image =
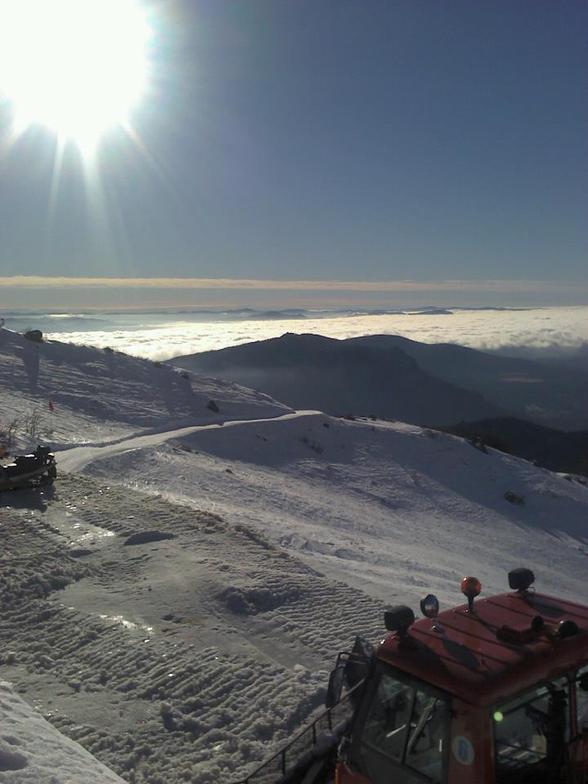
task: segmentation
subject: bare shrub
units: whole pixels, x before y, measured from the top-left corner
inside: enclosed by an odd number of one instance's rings
[[[29,437],[33,441],[37,440],[40,434],[41,426],[41,421],[42,417],[39,408],[32,408],[23,418],[23,428],[25,435]]]
[[[39,407],[32,407],[19,421],[19,428],[27,438],[33,443],[43,439],[50,438],[54,431],[48,426],[43,413]]]
[[[16,417],[5,423],[0,423],[0,446],[5,448],[6,450],[10,450],[14,443],[16,434],[21,425],[20,419]]]

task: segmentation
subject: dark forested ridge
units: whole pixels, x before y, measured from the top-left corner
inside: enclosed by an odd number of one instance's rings
[[[319,409],[331,414],[370,415],[424,425],[454,424],[459,421],[498,416],[504,412],[497,406],[489,402],[478,392],[464,389],[424,371],[414,359],[397,347],[363,344],[349,340],[342,341],[315,335],[286,334],[282,337],[174,359],[172,363],[181,367],[230,380],[263,391],[295,408]]]
[[[480,446],[485,445],[535,462],[539,465],[552,470],[588,476],[588,431],[565,432],[537,425],[528,421],[505,417],[458,424],[443,430],[467,438]]]
[[[454,344],[428,344],[416,342],[400,336],[380,335],[352,338],[349,342],[361,345],[397,348],[413,358],[425,372],[463,388],[478,392],[494,405],[518,418],[527,419],[548,427],[564,430],[588,430],[588,373],[583,362],[544,362],[481,351]]]

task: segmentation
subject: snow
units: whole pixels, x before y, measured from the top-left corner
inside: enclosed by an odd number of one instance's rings
[[[220,420],[212,424],[191,426],[172,430],[161,431],[140,436],[117,440],[95,446],[83,446],[60,451],[59,456],[61,470],[70,472],[82,470],[86,465],[102,459],[111,458],[115,455],[125,453],[131,453],[137,450],[162,444],[173,439],[179,439],[204,430],[221,428],[224,424],[225,427],[249,425],[267,422],[274,418],[282,420],[294,419],[302,416],[313,415],[321,412],[302,411],[300,412],[293,412],[270,418],[262,418],[251,420]]]
[[[369,599],[321,577],[250,530],[213,516],[92,479],[66,477],[58,482],[53,497],[46,497],[44,509],[0,508],[0,527],[4,545],[0,573],[0,652],[2,671],[56,726],[126,778],[132,773],[139,782],[182,781],[186,769],[194,782],[211,782],[238,775],[265,758],[271,741],[282,742],[324,699],[327,674],[322,662],[331,663],[332,651],[347,643],[347,632],[354,616],[364,618],[366,632],[376,633],[379,607]],[[160,529],[175,537],[142,545],[124,546],[134,532]],[[331,616],[321,629],[314,622],[315,606],[324,607]],[[81,541],[87,555],[78,555]]]
[[[460,602],[459,581],[466,571],[480,577],[486,594],[505,590],[507,570],[524,564],[534,569],[540,590],[588,602],[586,582],[588,486],[490,449],[486,453],[457,437],[397,422],[337,419],[314,411],[294,412],[258,392],[191,375],[185,402],[166,406],[156,374],[172,374],[169,389],[177,392],[175,373],[119,354],[113,369],[102,351],[51,343],[39,347],[39,383],[33,393],[20,354],[30,350],[17,335],[0,332],[0,402],[3,414],[25,415],[29,404],[41,405],[50,394],[55,403],[58,479],[54,486],[0,496],[0,664],[2,676],[14,686],[0,691],[1,717],[17,723],[10,735],[29,764],[20,771],[0,771],[0,782],[70,780],[69,740],[54,740],[55,756],[36,754],[35,738],[18,719],[21,710],[48,722],[131,784],[158,784],[231,782],[247,774],[320,708],[336,652],[348,648],[357,632],[376,642],[383,632],[383,605],[404,602],[416,608],[423,595],[434,591],[445,608]],[[219,413],[206,408],[209,398],[218,402]]]
[[[104,479],[123,474],[127,483],[153,493],[165,488],[165,495],[257,529],[263,536],[327,575],[346,582],[383,601],[415,603],[417,591],[432,590],[449,605],[456,602],[456,587],[464,570],[474,571],[490,593],[505,590],[507,571],[522,563],[529,563],[538,573],[542,590],[588,599],[584,578],[588,540],[586,521],[588,487],[496,450],[481,451],[461,438],[406,424],[335,419],[313,411],[264,422],[236,423],[226,430],[200,429],[144,451],[119,454],[92,466]],[[510,492],[524,499],[523,505],[510,503],[504,496]],[[566,563],[566,582],[562,582],[561,563]]]
[[[27,448],[40,438],[52,444],[99,443],[132,435],[139,430],[168,430],[186,425],[283,414],[292,410],[264,394],[229,383],[174,370],[170,366],[88,346],[76,346],[56,341],[35,343],[12,331],[0,327],[0,429],[16,418],[22,420],[17,432],[17,446]],[[33,412],[37,415],[36,432],[32,434],[30,426]],[[208,407],[211,399],[219,409],[218,413]]]
[[[39,714],[18,696],[9,683],[0,680],[0,781],[4,784],[87,784],[122,784],[123,780],[99,762],[81,746],[60,733]]]

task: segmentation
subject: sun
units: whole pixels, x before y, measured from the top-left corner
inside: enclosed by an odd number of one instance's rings
[[[114,127],[127,125],[132,111],[146,94],[149,81],[148,52],[151,32],[145,8],[136,0],[0,0],[0,98],[11,107],[15,135],[34,125],[41,125],[50,130],[62,141],[73,141],[83,148],[96,145],[105,132]]]

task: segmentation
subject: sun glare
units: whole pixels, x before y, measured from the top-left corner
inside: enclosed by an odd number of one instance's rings
[[[85,148],[95,146],[105,132],[114,127],[127,125],[131,112],[145,95],[148,84],[148,46],[151,32],[144,7],[136,0],[0,0],[0,95],[11,107],[14,120],[14,134],[19,134],[36,123],[48,128],[63,141],[70,140]]]

